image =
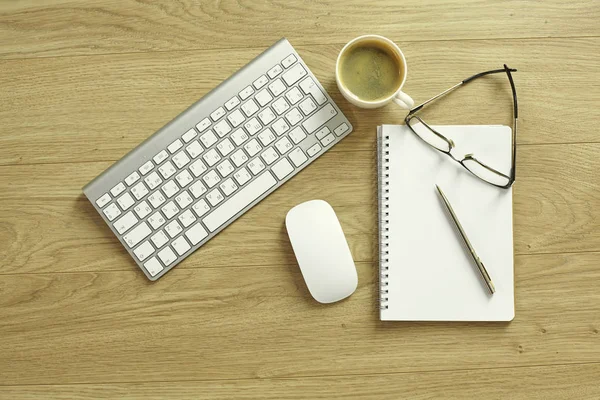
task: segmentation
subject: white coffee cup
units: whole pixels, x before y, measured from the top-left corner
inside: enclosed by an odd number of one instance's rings
[[[338,88],[344,97],[351,103],[359,107],[371,109],[381,107],[393,101],[404,109],[410,109],[414,106],[414,102],[410,96],[403,92],[401,90],[406,80],[407,74],[407,65],[404,55],[398,46],[391,40],[379,35],[364,35],[356,38],[347,43],[342,49],[339,54],[336,63],[336,81]],[[340,61],[345,52],[361,42],[371,42],[379,41],[387,48],[394,52],[402,67],[404,72],[402,80],[394,93],[388,97],[374,101],[368,101],[360,98],[346,87],[340,78]]]

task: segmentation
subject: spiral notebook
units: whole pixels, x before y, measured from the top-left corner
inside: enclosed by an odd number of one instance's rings
[[[429,147],[405,126],[383,125],[378,128],[380,284],[380,319],[399,321],[511,321],[514,317],[514,280],[512,204],[512,189],[500,189],[482,182],[444,154]],[[437,127],[456,142],[456,154],[473,153],[481,160],[503,171],[510,171],[511,144],[511,128],[504,126],[446,126]],[[473,261],[436,191],[435,183],[443,189],[479,256],[486,266],[496,288],[496,294],[489,294]]]

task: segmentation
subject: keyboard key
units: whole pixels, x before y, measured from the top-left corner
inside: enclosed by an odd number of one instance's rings
[[[270,102],[273,98],[270,94],[267,89],[263,89],[256,94],[255,99],[260,105],[264,107],[264,106]]]
[[[130,208],[135,202],[134,198],[128,193],[124,193],[121,197],[117,199],[117,202],[121,208],[124,211]]]
[[[290,174],[294,169],[292,165],[290,163],[286,158],[283,158],[272,166],[271,171],[274,172],[278,179],[281,180]]]
[[[164,232],[165,231],[160,230],[155,234],[151,237],[151,241],[153,242],[157,249],[161,248],[164,244],[166,244],[169,240],[167,236]]]
[[[324,138],[326,136],[331,133],[328,127],[323,127],[323,128],[316,132],[315,136],[320,140]]]
[[[197,136],[197,133],[195,129],[189,129],[182,137],[183,141],[186,143],[188,143]]]
[[[161,163],[168,158],[168,154],[166,150],[162,150],[162,151],[155,155],[153,158],[154,161],[157,165]]]
[[[212,131],[212,130],[207,131],[207,132],[200,136],[200,140],[206,149],[210,147],[217,142],[218,139]]]
[[[215,170],[210,170],[203,178],[204,182],[206,183],[209,188],[211,188],[221,181],[221,179]]]
[[[220,142],[217,146],[217,148],[223,157],[227,156],[230,153],[234,150],[234,146],[228,138],[225,138],[224,140]]]
[[[271,164],[280,157],[273,147],[270,147],[261,153],[261,158],[266,162],[267,166]]]
[[[110,195],[107,193],[106,193],[96,200],[96,202],[97,206],[101,208],[105,206],[111,199]]]
[[[238,149],[231,157],[231,159],[236,166],[237,167],[239,167],[244,164],[248,159],[248,158],[245,153],[242,149]]]
[[[203,183],[201,181],[197,181],[191,186],[190,186],[189,190],[195,198],[198,198],[202,196],[207,190]]]
[[[139,260],[143,261],[147,258],[154,253],[154,248],[150,242],[151,241],[146,241],[143,243],[134,250],[134,253]]]
[[[149,192],[143,182],[140,182],[134,186],[131,190],[131,192],[137,200],[139,200],[146,196]]]
[[[179,192],[179,188],[175,182],[174,180],[168,180],[161,188],[162,191],[168,199],[174,196],[175,194]]]
[[[290,104],[286,101],[284,97],[281,97],[272,104],[272,107],[278,115],[282,114],[290,108]]]
[[[272,79],[279,75],[283,70],[281,66],[278,64],[277,64],[267,72],[267,75]]]
[[[165,249],[161,250],[158,254],[158,256],[165,265],[166,266],[168,266],[174,262],[177,258],[177,257],[170,247],[167,246]]]
[[[220,107],[210,114],[211,119],[216,122],[217,121],[225,115],[226,113],[225,109],[222,107]]]
[[[203,156],[203,158],[206,163],[209,167],[211,167],[221,160],[221,157],[214,148],[206,152]]]
[[[171,242],[171,245],[180,256],[184,254],[188,251],[189,251],[191,247],[183,235]]]
[[[240,92],[239,95],[242,100],[244,100],[251,96],[254,92],[254,89],[250,86],[248,86]]]
[[[193,202],[191,195],[186,191],[183,191],[175,197],[175,199],[180,208],[183,209]]]
[[[186,165],[190,162],[190,159],[184,151],[182,150],[174,156],[173,156],[172,160],[179,169],[183,168]]]
[[[276,116],[273,111],[270,107],[268,107],[262,111],[258,114],[258,116],[262,123],[266,126],[276,118]]]
[[[268,145],[274,141],[276,137],[274,133],[268,128],[265,129],[265,130],[258,135],[258,138],[263,145],[263,146],[267,146]]]
[[[138,226],[134,228],[127,234],[123,236],[123,239],[131,249],[134,247],[148,236],[152,231],[145,222],[141,222]]]
[[[183,229],[180,225],[177,220],[174,220],[167,225],[165,226],[165,230],[170,237],[172,238],[176,237],[179,233],[181,233]]]
[[[315,82],[311,77],[308,77],[302,81],[299,85],[302,90],[305,94],[311,94],[314,98],[317,101],[318,105],[322,105],[328,100],[323,93],[319,88]]]
[[[148,218],[148,221],[155,230],[159,228],[161,226],[167,221],[159,211],[156,211],[155,213]]]
[[[238,129],[231,134],[231,138],[237,146],[239,146],[245,142],[249,137],[243,129]]]
[[[155,276],[163,270],[162,266],[156,257],[152,257],[149,261],[144,264],[145,269],[147,270],[149,274],[153,277]]]
[[[309,97],[302,101],[299,106],[302,111],[305,115],[308,115],[314,111],[317,107],[313,100]]]
[[[285,58],[282,62],[282,64],[286,69],[288,68],[297,61],[296,56],[295,58],[294,54],[291,54]]]
[[[203,120],[199,122],[196,126],[196,129],[201,133],[205,130],[211,125],[211,121],[207,118],[204,118]]]
[[[291,126],[295,125],[303,119],[303,116],[297,108],[293,108],[292,110],[285,115],[285,117]]]
[[[173,201],[170,201],[161,208],[162,213],[163,213],[166,218],[166,219],[170,219],[174,217],[179,211],[178,207],[176,205]]]
[[[245,118],[245,117],[239,109],[237,110],[236,110],[227,117],[227,118],[231,124],[234,128],[239,126],[240,124],[244,122]]]
[[[222,177],[226,177],[227,176],[233,172],[235,168],[234,167],[228,159],[226,159],[216,167]]]
[[[256,118],[252,118],[244,124],[244,127],[248,133],[248,134],[252,136],[258,132],[262,127],[260,123]]]
[[[140,175],[135,171],[134,172],[130,174],[126,179],[125,177],[125,183],[129,186],[133,185],[134,183],[140,179]]]
[[[307,150],[308,155],[311,157],[312,157],[318,153],[321,149],[321,146],[317,143],[315,144]]]
[[[337,112],[331,104],[329,103],[326,105],[310,117],[305,120],[302,125],[306,131],[310,134],[335,116]]]
[[[202,221],[209,231],[213,232],[251,203],[261,196],[277,183],[277,182],[267,170],[240,190],[212,212]]]
[[[174,165],[170,162],[172,161],[168,161],[158,168],[158,170],[164,179],[168,179],[176,173],[176,169]]]
[[[208,234],[205,230],[200,223],[197,223],[186,232],[185,235],[192,244],[193,245],[195,245],[208,236]]]
[[[162,179],[159,176],[156,171],[154,171],[144,179],[144,181],[150,190],[152,190],[157,187],[162,183]]]
[[[321,140],[321,142],[324,147],[329,145],[330,144],[334,142],[335,138],[336,137],[332,134],[330,134]]]
[[[133,212],[129,211],[121,217],[113,224],[115,228],[119,234],[123,234],[132,227],[139,222],[138,218],[134,214]]]
[[[179,150],[183,145],[182,141],[178,139],[173,142],[167,147],[167,150],[172,154]]]
[[[283,79],[288,86],[292,85],[306,75],[307,73],[303,66],[301,64],[297,64],[285,72],[282,76]]]
[[[225,107],[226,107],[228,111],[230,111],[238,105],[240,104],[240,100],[236,97],[238,96],[235,96],[229,100],[225,103]]]
[[[306,156],[300,148],[295,148],[289,155],[289,157],[297,168],[306,162],[308,158]]]
[[[145,163],[138,169],[140,173],[144,176],[151,171],[154,167],[153,163],[150,160]]]
[[[213,129],[217,134],[221,138],[228,134],[232,129],[230,125],[228,123],[226,119],[224,119],[213,126]]]
[[[234,174],[234,177],[237,182],[240,186],[243,185],[251,179],[251,176],[247,169],[243,167],[238,171]]]
[[[187,153],[189,154],[192,159],[194,159],[200,155],[203,151],[203,148],[201,144],[196,140],[195,140],[189,144],[186,148]]]
[[[259,107],[253,99],[251,99],[247,101],[249,102],[244,103],[241,107],[242,111],[246,114],[247,117],[249,117],[256,113],[259,109]]]
[[[295,128],[289,133],[289,136],[295,144],[299,143],[307,137],[306,135],[300,126],[299,126]]]
[[[340,136],[350,129],[346,123],[343,123],[336,128],[335,127],[334,133],[337,135],[335,136]]]
[[[304,97],[300,91],[296,86],[289,91],[285,94],[286,97],[292,105],[296,104],[299,101]]]
[[[256,139],[253,139],[244,145],[244,148],[249,155],[251,157],[252,157],[258,153],[262,148]]]
[[[125,185],[121,182],[118,183],[118,184],[113,187],[110,191],[113,196],[115,197],[124,192],[126,189]]]
[[[217,187],[215,189],[207,194],[206,198],[212,206],[215,206],[225,199]]]
[[[287,137],[282,137],[275,145],[275,146],[279,152],[279,153],[283,155],[284,154],[288,151],[292,149],[293,145],[292,144]]]
[[[202,199],[192,206],[192,208],[198,217],[201,217],[207,213],[210,209],[210,208],[204,199]]]
[[[151,195],[149,196],[148,200],[152,206],[152,207],[156,209],[166,201],[165,197],[158,190]]]
[[[192,211],[188,209],[189,210],[184,211],[181,215],[179,215],[178,219],[183,226],[183,227],[187,227],[191,225],[192,223],[196,221],[196,218],[192,212]]]
[[[285,91],[286,87],[284,83],[283,83],[281,79],[276,79],[278,80],[273,81],[268,87],[274,97],[278,97],[279,95]]]
[[[203,162],[203,161],[199,159],[192,163],[189,168],[192,173],[195,177],[198,177],[207,170],[207,168]]]
[[[253,86],[257,89],[259,89],[265,85],[268,81],[268,79],[265,75],[261,75],[257,80],[253,82]]]
[[[103,209],[103,212],[109,221],[112,221],[122,213],[115,203],[113,203]]]
[[[265,169],[265,165],[259,157],[258,157],[248,163],[248,167],[252,173],[252,174],[256,175],[260,172]]]
[[[228,178],[219,185],[219,187],[225,196],[228,196],[232,194],[238,187],[231,178]]]
[[[136,206],[135,206],[134,210],[138,217],[138,218],[142,219],[144,218],[151,213],[152,209],[149,204],[145,201],[143,201]]]
[[[278,136],[280,136],[290,129],[290,127],[285,120],[285,119],[281,118],[273,123],[271,127],[275,132]]]
[[[175,178],[178,183],[180,187],[184,188],[194,180],[194,179],[191,175],[187,170],[185,170],[180,173]]]

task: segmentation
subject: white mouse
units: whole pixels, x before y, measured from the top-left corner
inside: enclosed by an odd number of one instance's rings
[[[358,281],[356,268],[341,226],[333,209],[328,203],[322,200],[312,200],[298,205],[291,209],[287,214],[285,223],[292,246],[303,276],[309,290],[314,299],[321,303],[332,303],[343,299],[349,296],[356,290]]]

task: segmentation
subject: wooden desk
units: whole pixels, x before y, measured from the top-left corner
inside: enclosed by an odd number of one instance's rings
[[[581,1],[466,2],[425,0],[420,2],[380,1],[198,1],[70,0],[44,1],[25,0],[0,2],[0,398],[202,398],[316,399],[321,398],[385,399],[466,398],[555,399],[600,397],[600,136],[597,131],[600,120],[600,2]],[[520,70],[515,75],[520,111],[517,181],[514,188],[516,319],[510,324],[380,323],[377,312],[375,126],[380,123],[401,123],[404,114],[393,105],[376,111],[360,110],[345,103],[335,88],[333,71],[336,55],[346,41],[363,33],[378,33],[394,39],[406,53],[410,71],[405,90],[419,102],[472,74],[507,64]],[[149,283],[81,194],[81,187],[185,108],[281,37],[286,35],[354,123],[354,133],[158,282]],[[318,305],[309,297],[282,225],[286,211],[297,203],[314,198],[326,199],[335,207],[348,238],[359,271],[359,290],[347,301],[328,306]],[[468,86],[441,102],[435,111],[437,123],[510,123],[511,99],[505,77],[496,76]]]

